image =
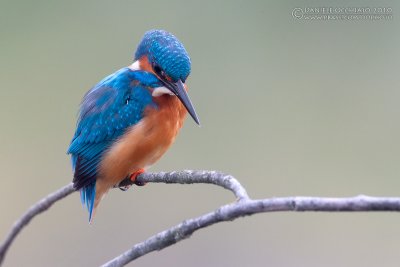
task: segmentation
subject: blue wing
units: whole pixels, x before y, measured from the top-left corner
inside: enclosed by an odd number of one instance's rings
[[[158,86],[159,81],[155,76],[149,73],[139,71],[133,72],[126,67],[107,77],[89,91],[87,93],[82,101],[76,131],[67,153],[71,155],[74,174],[73,184],[76,190],[81,190],[82,202],[86,204],[90,213],[92,212],[95,194],[94,190],[98,172],[98,168],[102,157],[105,152],[124,132],[128,128],[141,120],[145,107],[149,105],[155,105],[152,101],[152,96],[146,86],[154,87]]]

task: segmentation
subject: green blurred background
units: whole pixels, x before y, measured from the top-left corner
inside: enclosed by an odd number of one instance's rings
[[[300,195],[321,196],[351,196],[359,194],[400,196],[400,122],[400,66],[399,3],[387,1],[302,1],[271,2],[261,1],[24,1],[0,0],[0,159],[1,173],[0,196],[0,238],[4,237],[12,224],[28,207],[42,197],[70,182],[72,177],[69,159],[65,152],[74,131],[78,106],[84,93],[106,75],[131,63],[134,51],[143,33],[151,28],[162,28],[172,32],[183,42],[192,59],[192,73],[188,81],[191,96],[203,124],[199,129],[189,118],[174,146],[150,171],[192,169],[220,170],[232,174],[240,180],[253,198]],[[400,266],[400,214],[389,213],[268,213],[216,225],[195,233],[190,239],[161,251],[138,259],[133,266]],[[4,266],[97,266],[152,235],[186,219],[203,214],[234,200],[229,192],[210,185],[149,185],[142,188],[132,188],[128,191],[113,190],[102,203],[93,225],[88,225],[86,212],[80,205],[78,194],[70,196],[33,221],[21,234],[9,251]],[[307,21],[293,18],[291,14],[294,7],[316,7],[321,6],[392,7],[394,16],[393,20]]]

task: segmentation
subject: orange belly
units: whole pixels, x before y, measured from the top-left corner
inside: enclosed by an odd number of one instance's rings
[[[144,118],[137,124],[131,127],[105,154],[100,165],[99,171],[99,175],[96,182],[96,200],[95,206],[97,206],[100,199],[110,188],[117,184],[130,174],[140,169],[144,169],[152,165],[163,155],[173,142],[183,123],[186,114],[186,110],[177,97],[168,95],[162,95],[154,99],[159,108],[149,108],[145,111]]]

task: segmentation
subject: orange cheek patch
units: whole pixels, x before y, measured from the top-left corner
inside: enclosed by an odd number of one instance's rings
[[[147,56],[142,56],[139,60],[139,65],[140,69],[155,74],[155,72],[154,72],[152,67],[149,61]]]

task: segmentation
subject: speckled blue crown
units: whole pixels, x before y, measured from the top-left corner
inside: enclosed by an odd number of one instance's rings
[[[175,36],[168,32],[163,30],[150,30],[144,34],[143,38],[138,47],[135,54],[135,60],[139,59],[143,56],[147,55],[150,62],[158,64],[166,73],[170,77],[175,81],[180,79],[184,82],[189,75],[191,68],[191,62],[187,52],[182,44]]]

